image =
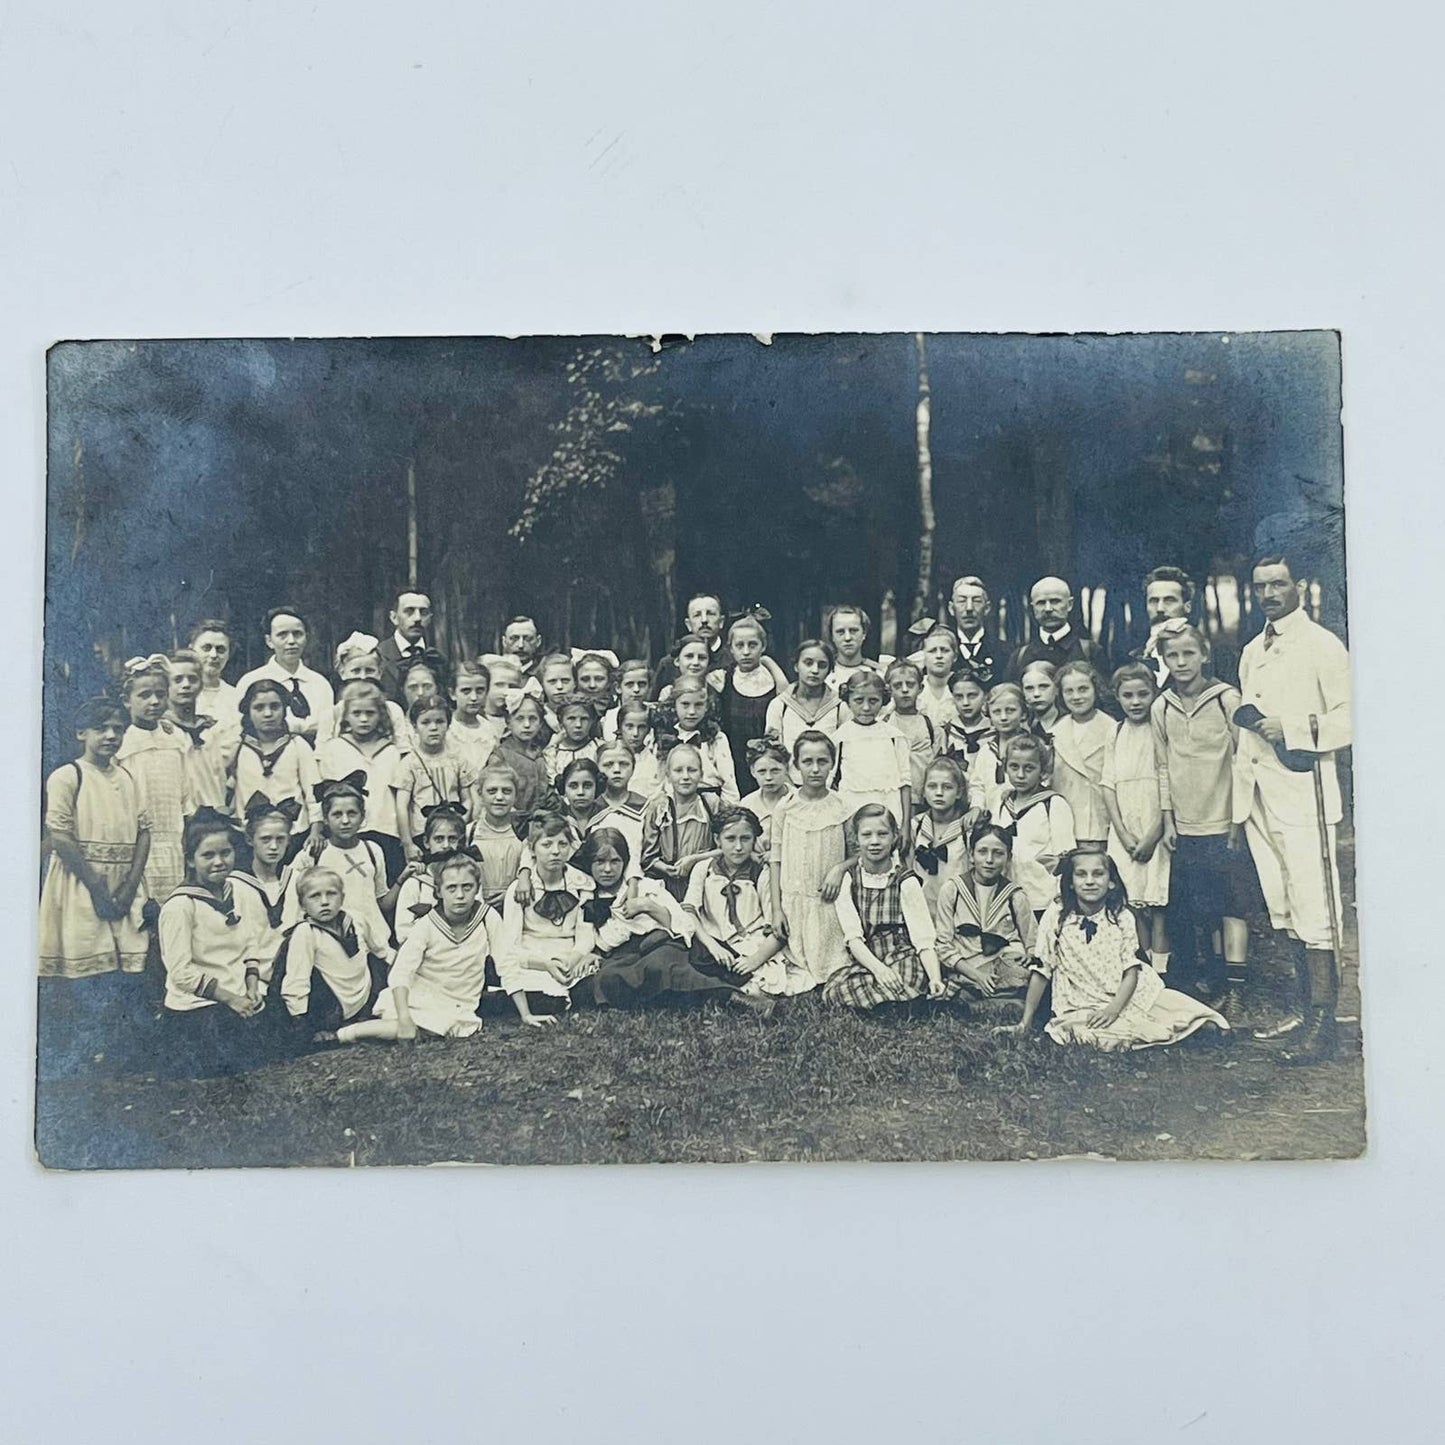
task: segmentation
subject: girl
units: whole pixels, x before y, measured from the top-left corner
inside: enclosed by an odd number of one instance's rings
[[[275,804],[290,799],[298,804],[287,859],[294,858],[309,840],[313,850],[321,845],[320,811],[315,790],[320,779],[312,747],[288,726],[290,694],[282,684],[270,679],[259,679],[247,687],[241,703],[243,733],[235,764],[233,796],[242,806],[259,792]]]
[[[558,730],[560,724],[555,710],[563,699],[576,693],[575,673],[570,656],[560,653],[551,653],[544,656],[539,662],[536,675],[542,696],[544,725],[544,742],[549,742]]]
[[[641,827],[642,843],[641,860],[644,876],[659,878],[675,899],[684,899],[690,874],[695,865],[712,854],[711,821],[717,806],[709,804],[702,794],[702,758],[697,746],[681,742],[670,751],[667,758],[668,789],[645,805]]]
[[[985,711],[988,696],[975,673],[965,666],[953,673],[949,685],[957,719],[946,728],[942,742],[943,751],[958,758],[966,770],[984,745],[991,726]]]
[[[617,674],[618,702],[602,717],[601,734],[603,739],[610,740],[618,736],[619,716],[621,707],[628,703],[646,703],[650,689],[651,673],[649,665],[645,660],[629,659],[622,663]]]
[[[501,928],[496,913],[479,899],[480,869],[475,860],[459,852],[437,864],[436,883],[439,905],[422,917],[398,951],[385,988],[373,1008],[377,1017],[345,1025],[336,1031],[336,1042],[347,1044],[370,1038],[412,1041],[420,1034],[451,1039],[473,1037],[483,1029],[477,1010],[485,987],[488,956],[495,955]]]
[[[408,717],[416,742],[415,750],[403,757],[398,768],[396,786],[396,808],[405,830],[403,844],[409,862],[419,855],[417,840],[424,830],[427,809],[446,802],[454,806],[470,822],[475,775],[461,754],[449,745],[450,705],[444,695],[436,694],[417,699],[409,709]]]
[[[309,868],[297,880],[296,893],[304,916],[290,931],[275,961],[271,990],[299,1035],[313,1043],[336,1042],[337,1030],[352,1022],[368,1021],[385,985],[385,969],[393,955],[387,936],[374,933],[364,918],[351,918],[345,911],[342,878],[327,868]]]
[[[120,692],[130,720],[115,759],[137,783],[141,808],[149,820],[151,839],[145,867],[145,893],[159,906],[182,881],[185,873],[182,851],[183,821],[194,810],[185,763],[188,744],[184,736],[164,720],[169,698],[168,662],[162,655],[127,661]]]
[[[567,764],[558,781],[562,806],[561,814],[573,831],[575,841],[579,845],[600,815],[607,811],[607,804],[598,797],[602,782],[600,770],[593,758],[579,758]]]
[[[851,814],[866,803],[878,802],[889,808],[901,825],[902,835],[911,846],[911,762],[908,743],[892,724],[878,720],[890,696],[886,682],[880,674],[866,669],[857,671],[844,686],[844,700],[852,716],[833,734],[838,756],[833,785]]]
[[[119,1019],[144,1005],[139,983],[146,959],[142,886],[151,835],[134,778],[114,761],[127,727],[127,712],[111,699],[95,698],[78,708],[74,725],[82,756],[52,773],[45,786],[45,830],[51,854],[41,895],[39,921],[40,1026],[39,1059],[45,1078],[72,1073],[81,1057],[94,1056],[96,1038],[114,1034]]]
[[[968,852],[966,841],[967,783],[963,770],[955,759],[946,756],[935,759],[926,771],[922,791],[923,809],[918,816],[915,831],[913,860],[921,875],[925,899],[935,916],[943,885],[967,868]]]
[[[693,869],[684,905],[695,921],[694,961],[724,969],[733,977],[746,980],[739,1001],[802,994],[817,986],[814,977],[793,959],[773,925],[773,895],[770,864],[759,856],[760,830],[756,817],[745,807],[722,808],[713,821],[718,854]]]
[[[830,643],[835,655],[834,663],[826,679],[828,686],[841,693],[844,684],[859,671],[872,670],[881,674],[894,659],[890,656],[882,656],[876,662],[863,656],[863,648],[871,629],[871,623],[867,613],[862,608],[850,604],[829,607],[823,615],[823,636]]]
[[[317,783],[316,794],[321,812],[323,842],[315,856],[315,866],[327,868],[339,875],[344,885],[344,905],[348,915],[364,921],[374,935],[387,938],[400,882],[388,885],[385,858],[379,845],[360,836],[366,808],[365,774],[359,770],[345,778]],[[283,918],[288,926],[300,918],[300,906],[293,892],[284,909]]]
[[[662,791],[664,781],[654,736],[652,709],[646,702],[634,700],[621,703],[618,710],[618,739],[632,752],[634,759],[632,789],[646,799],[650,799]]]
[[[676,679],[661,689],[658,699],[660,703],[670,702],[675,694],[676,686],[685,681],[707,683],[712,657],[710,640],[701,634],[689,633],[678,638],[669,654],[676,668]]]
[[[845,825],[851,815],[846,804],[828,788],[828,779],[837,764],[837,749],[832,739],[819,731],[801,733],[794,746],[793,763],[801,781],[797,790],[775,810],[770,852],[773,926],[815,985],[823,984],[846,960],[840,923],[832,903],[837,891],[831,887],[823,897],[828,875],[847,860]]]
[[[534,1028],[555,1022],[555,1012],[570,1005],[570,988],[595,970],[596,927],[584,913],[584,905],[592,900],[596,888],[590,876],[567,863],[573,847],[569,825],[556,814],[534,815],[528,829],[528,842],[536,875],[530,902],[524,905],[517,900],[515,881],[507,890],[494,958],[501,985],[510,997],[523,1024]]]
[[[186,645],[201,661],[202,686],[195,703],[198,713],[215,718],[219,723],[239,726],[240,694],[234,686],[224,681],[223,673],[233,650],[229,624],[215,619],[205,619],[193,626]]]
[[[951,689],[951,679],[959,664],[959,647],[956,632],[950,627],[937,623],[925,635],[922,642],[923,670],[917,710],[929,719],[941,734],[958,723],[959,719]]]
[[[741,804],[758,818],[761,831],[758,843],[758,857],[765,862],[769,854],[772,818],[778,807],[793,792],[789,756],[774,734],[751,740],[748,745],[749,770],[757,787],[741,800]]]
[[[614,677],[615,662],[602,654],[594,651],[584,653],[575,660],[574,671],[577,694],[585,698],[592,704],[595,717],[599,718],[613,705]]]
[[[1164,909],[1169,900],[1171,852],[1162,846],[1163,822],[1159,788],[1159,765],[1150,715],[1157,691],[1153,669],[1143,663],[1130,663],[1116,670],[1112,679],[1114,694],[1124,714],[1124,721],[1114,727],[1104,755],[1100,784],[1111,824],[1108,851],[1123,879],[1128,904],[1139,929],[1139,946],[1150,950],[1150,963],[1161,976],[1167,973],[1169,962]]]
[[[579,694],[573,694],[559,700],[556,705],[557,732],[544,751],[544,760],[554,787],[569,764],[581,758],[596,762],[597,744],[595,740],[596,712],[592,701]]]
[[[1008,829],[986,822],[973,831],[968,844],[968,867],[946,881],[939,893],[935,915],[937,932],[936,946],[948,994],[984,998],[1022,991],[1029,982],[1029,963],[1035,951],[1036,920],[1027,892],[1007,878],[1014,838]]]
[[[161,907],[158,926],[160,954],[165,973],[164,1020],[168,1048],[161,1071],[165,1076],[198,1078],[235,1073],[258,1065],[277,1055],[271,1021],[263,1017],[265,984],[269,980],[271,960],[263,955],[269,927],[259,893],[251,887],[232,887],[236,837],[232,819],[203,806],[186,824],[183,845],[185,879]]]
[[[642,823],[647,799],[630,787],[635,768],[635,756],[624,742],[614,741],[602,745],[599,750],[597,765],[605,785],[601,798],[602,808],[589,824],[588,831],[593,832],[604,826],[617,830],[627,839],[630,859],[640,865],[642,849]]]
[[[1089,662],[1071,661],[1060,667],[1055,680],[1065,711],[1052,728],[1053,775],[1051,784],[1070,805],[1078,846],[1105,851],[1109,834],[1109,818],[1101,784],[1104,760],[1117,728],[1114,721],[1098,709],[1104,686],[1103,679]]]
[[[1003,790],[1007,782],[1004,755],[1008,741],[1024,732],[1026,707],[1022,691],[1016,684],[1004,683],[991,688],[987,700],[987,715],[991,729],[969,765],[969,812],[998,820]]]
[[[198,702],[203,686],[203,670],[198,654],[182,648],[168,659],[169,686],[167,720],[187,741],[183,754],[188,798],[193,806],[206,805],[221,811],[230,811],[230,781],[240,736],[239,712],[224,720],[199,712]]]
[[[827,680],[835,664],[835,657],[831,645],[818,639],[808,639],[800,645],[795,656],[797,682],[790,687],[784,687],[770,703],[765,718],[765,734],[776,736],[790,756],[801,733],[812,730],[831,736],[847,717],[847,710]]]
[[[919,691],[922,684],[922,674],[915,664],[905,659],[892,663],[884,677],[892,697],[892,709],[888,721],[903,736],[909,747],[911,792],[914,799],[920,795],[927,768],[940,749],[942,728],[919,709]]]
[[[266,914],[267,930],[262,957],[274,959],[283,942],[284,922],[288,914],[288,902],[292,897],[297,869],[286,860],[295,820],[302,810],[295,799],[287,799],[277,804],[258,791],[245,805],[244,837],[250,862],[247,870],[232,873],[232,880],[254,888],[260,896]],[[296,912],[293,906],[289,912],[293,918]]]
[[[1245,916],[1252,904],[1250,865],[1244,859],[1241,827],[1232,822],[1233,765],[1239,734],[1233,718],[1242,701],[1238,690],[1207,675],[1209,648],[1201,632],[1179,618],[1161,627],[1157,645],[1170,674],[1169,684],[1152,703],[1151,720],[1157,756],[1164,848],[1173,852],[1168,932],[1174,946],[1174,973],[1185,972],[1184,984],[1207,1001],[1215,1001],[1244,984],[1248,936]],[[1222,961],[1214,949],[1212,936],[1216,928],[1222,933]]]
[[[378,639],[367,634],[353,632],[337,647],[334,659],[334,671],[340,687],[350,682],[365,681],[381,685],[382,669]],[[404,712],[396,702],[385,698],[385,708],[390,729],[389,735],[399,750],[406,752],[411,746],[411,739]],[[339,719],[333,714],[327,734],[334,737],[339,731]]]
[[[411,707],[422,698],[446,694],[448,684],[447,670],[444,660],[437,654],[428,652],[419,657],[403,661],[400,674],[400,684],[403,710],[409,714]]]
[[[500,736],[505,736],[507,723],[513,699],[524,689],[524,674],[514,658],[490,655],[483,661],[490,671],[491,685],[488,693],[484,714],[500,731]]]
[[[462,812],[452,803],[442,803],[427,808],[419,858],[420,868],[401,883],[397,893],[393,932],[399,944],[404,942],[420,919],[436,905],[437,897],[435,871],[437,864],[466,847],[467,824]]]
[[[864,1011],[921,997],[940,998],[944,991],[936,952],[934,926],[918,876],[897,857],[900,834],[895,815],[882,803],[867,803],[859,808],[851,823],[861,866],[845,877],[834,907],[851,962],[828,978],[824,991],[825,1001]]]
[[[500,911],[505,891],[517,878],[523,855],[523,845],[517,831],[516,799],[518,788],[516,774],[504,764],[493,762],[484,769],[478,783],[478,792],[482,811],[472,830],[472,845],[480,856],[482,896],[488,906]]]
[[[768,647],[768,637],[762,622],[756,615],[746,614],[732,622],[726,636],[733,663],[724,675],[718,706],[720,728],[731,749],[735,778],[745,776],[748,761],[747,747],[750,741],[763,733],[768,710],[778,691],[778,683],[763,663]]]
[[[379,845],[386,859],[389,881],[399,877],[408,853],[402,837],[408,820],[398,806],[397,791],[405,772],[406,758],[392,735],[390,718],[381,685],[367,680],[353,680],[342,685],[334,714],[338,734],[319,745],[316,751],[317,768],[322,780],[335,780],[359,771],[364,775],[368,801],[365,837]]]
[[[1023,734],[1010,738],[1005,749],[1006,783],[995,822],[1014,833],[1012,880],[1024,888],[1037,915],[1041,913],[1058,898],[1058,882],[1055,870],[1060,859],[1076,847],[1072,814],[1067,801],[1044,785],[1050,761],[1046,744],[1031,734]]]
[[[1155,972],[1138,957],[1136,928],[1125,903],[1123,886],[1112,860],[1097,852],[1073,851],[1066,857],[1061,879],[1061,900],[1051,905],[1037,930],[1038,954],[1028,986],[1021,1021],[1009,1031],[1026,1036],[1047,984],[1052,984],[1052,1015],[1045,1030],[1058,1044],[1080,1043],[1111,1051],[1138,1049],[1176,1042],[1208,1024],[1225,1031],[1230,1027],[1223,1016],[1184,994],[1165,987]]]
[[[448,743],[476,774],[480,774],[502,737],[505,729],[504,719],[490,716],[488,710],[492,685],[492,674],[486,664],[479,661],[467,661],[458,666],[452,692],[455,709],[448,731]]]
[[[573,860],[577,867],[590,873],[596,892],[583,909],[585,919],[596,927],[597,968],[583,987],[596,1004],[619,1004],[669,993],[699,998],[737,992],[740,980],[719,970],[696,967],[690,954],[691,922],[681,906],[657,880],[641,879],[633,890],[623,884],[632,859],[627,839],[616,829],[603,827],[593,831]]]
[[[1026,704],[1029,730],[1042,737],[1048,737],[1061,715],[1057,706],[1058,696],[1056,681],[1056,670],[1053,664],[1038,660],[1025,668],[1020,678],[1020,685]]]
[[[543,705],[528,693],[516,692],[509,697],[508,731],[493,753],[488,766],[500,765],[511,770],[516,780],[515,812],[520,816],[526,816],[535,809],[555,801],[543,756],[545,745],[542,739],[543,721]]]
[[[680,744],[688,744],[695,748],[700,758],[703,772],[701,785],[705,790],[717,793],[723,803],[734,804],[740,800],[731,749],[711,711],[709,690],[706,684],[689,678],[680,678],[672,687],[671,706],[662,708],[658,726],[660,751],[670,754],[672,748]]]

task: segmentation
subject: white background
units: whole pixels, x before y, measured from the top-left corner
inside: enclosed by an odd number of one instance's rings
[[[1439,10],[1392,4],[689,4],[67,3],[0,6],[0,457],[7,504],[0,565],[13,587],[0,785],[10,803],[6,897],[13,946],[0,997],[0,1138],[8,1243],[0,1254],[0,1419],[14,1441],[736,1440],[1247,1441],[1435,1441],[1441,1310],[1438,811],[1441,299]],[[1237,329],[1342,328],[1371,1146],[1366,1162],[1326,1165],[673,1168],[43,1177],[29,1153],[45,346],[58,337],[856,329]]]

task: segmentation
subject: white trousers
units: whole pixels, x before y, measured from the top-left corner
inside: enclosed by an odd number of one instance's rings
[[[1285,931],[1311,949],[1328,949],[1333,946],[1318,826],[1313,823],[1302,825],[1281,822],[1262,788],[1257,788],[1245,832],[1274,929]],[[1327,826],[1330,866],[1337,909],[1337,922],[1343,927],[1338,908],[1341,897],[1337,862],[1335,825]]]

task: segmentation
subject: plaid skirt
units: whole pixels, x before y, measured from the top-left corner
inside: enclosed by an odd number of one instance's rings
[[[864,965],[853,962],[832,974],[824,985],[823,995],[826,1002],[860,1010],[869,1010],[884,1004],[905,1002],[927,995],[928,978],[918,954],[901,931],[889,931],[878,943],[870,944],[876,956],[898,976],[899,984],[885,988]]]

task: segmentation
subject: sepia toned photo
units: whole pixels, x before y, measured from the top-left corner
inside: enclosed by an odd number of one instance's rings
[[[61,342],[50,351],[36,1140],[41,1162],[58,1169],[495,1163],[1350,1158],[1365,1149],[1338,334],[1318,332],[1112,335],[878,334]]]

